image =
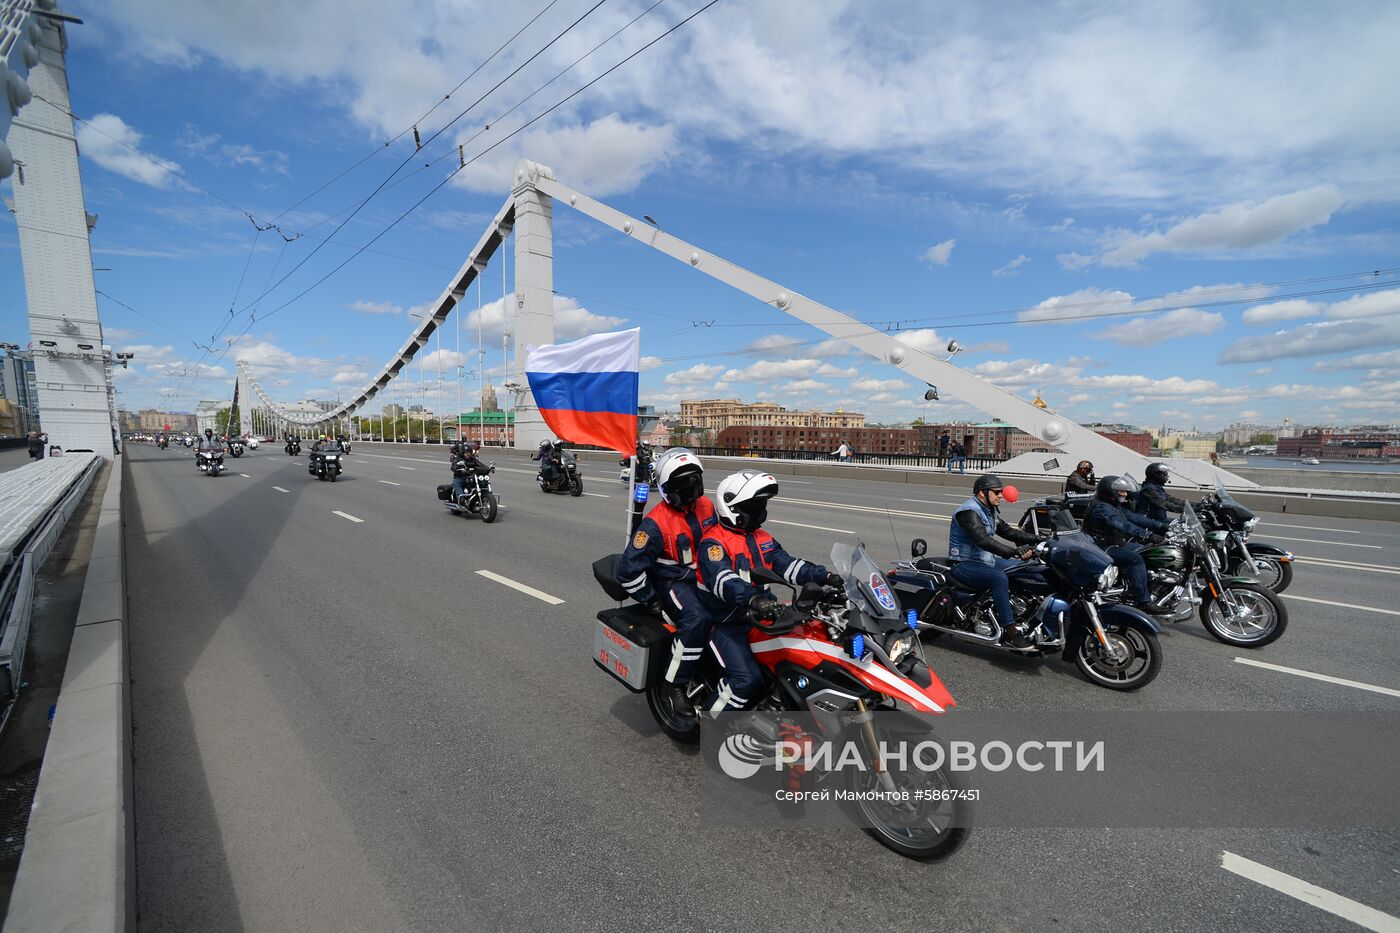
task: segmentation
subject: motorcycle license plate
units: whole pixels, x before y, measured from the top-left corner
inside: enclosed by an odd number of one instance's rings
[[[601,621],[596,621],[593,658],[595,663],[635,692],[642,692],[646,687],[651,652],[648,647],[634,642],[625,635]]]

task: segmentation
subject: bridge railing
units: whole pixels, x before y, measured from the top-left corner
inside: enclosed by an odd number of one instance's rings
[[[841,461],[830,451],[771,448],[746,448],[688,445],[672,445],[685,447],[698,455],[833,463]],[[848,462],[854,464],[909,467],[948,468],[949,457],[926,453],[901,453],[854,453]],[[1007,458],[983,456],[967,456],[960,459],[953,458],[952,469],[957,470],[960,466],[967,471],[984,471],[993,469],[999,464],[1005,462]],[[579,450],[600,450],[603,448],[566,443],[564,447]],[[657,448],[658,454],[665,447]]]

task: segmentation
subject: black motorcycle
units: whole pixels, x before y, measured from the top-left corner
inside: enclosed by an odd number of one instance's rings
[[[325,452],[313,451],[309,460],[308,469],[309,475],[317,476],[318,480],[335,482],[337,478],[343,471],[341,455],[338,451],[329,451]]]
[[[454,499],[454,484],[446,484],[437,486],[437,497],[451,513],[464,516],[479,515],[484,523],[492,523],[498,516],[499,501],[491,488],[490,476],[495,470],[495,464],[477,462],[470,464],[461,458],[452,463],[454,476],[461,476],[465,479],[463,495]]]
[[[1252,511],[1240,503],[1222,485],[1217,484],[1216,490],[1206,495],[1196,508],[1205,532],[1206,543],[1216,551],[1225,573],[1230,576],[1246,576],[1257,579],[1260,584],[1277,594],[1287,589],[1293,578],[1292,553],[1276,545],[1248,540],[1258,519]]]
[[[583,479],[578,469],[576,454],[564,450],[559,456],[550,460],[553,466],[552,477],[546,478],[543,464],[536,478],[542,492],[547,493],[567,492],[570,496],[577,497],[581,496],[583,491]]]
[[[656,484],[656,473],[654,452],[650,444],[639,442],[637,449],[637,470],[636,483],[647,483],[650,489],[654,489]],[[620,460],[620,481],[625,484],[630,482],[632,478],[632,457],[625,457]]]
[[[989,591],[968,589],[952,577],[950,562],[926,557],[927,543],[919,538],[911,544],[912,561],[899,561],[887,576],[904,609],[916,611],[921,631],[935,636],[944,634],[1032,658],[1056,653],[1073,662],[1091,683],[1124,692],[1143,688],[1158,676],[1163,662],[1158,623],[1140,610],[1111,600],[1108,594],[1119,576],[1111,558],[1066,517],[1052,538],[1035,546],[1039,560],[1014,563],[1008,570],[1011,600],[1016,622],[1026,624],[1033,637],[1026,645],[1006,642]]]
[[[235,459],[241,457],[245,451],[245,444],[240,440],[234,440],[229,442],[228,447],[229,454]]]
[[[290,456],[295,456],[299,455],[301,451],[301,447],[299,442],[293,439],[288,439],[284,447],[285,452]]]

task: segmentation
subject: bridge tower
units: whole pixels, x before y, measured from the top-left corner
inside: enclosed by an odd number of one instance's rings
[[[552,435],[539,412],[524,376],[529,347],[555,343],[555,329],[553,281],[552,213],[553,199],[535,186],[540,179],[555,180],[551,169],[523,159],[517,166],[513,190],[516,274],[515,307],[513,317],[516,350],[515,357],[515,372],[507,377],[517,379],[522,388],[515,414],[515,448],[534,449],[545,438]]]

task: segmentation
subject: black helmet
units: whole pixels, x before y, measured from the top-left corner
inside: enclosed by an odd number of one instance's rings
[[[1135,494],[1138,490],[1138,484],[1128,476],[1105,476],[1099,482],[1096,489],[1097,499],[1114,504],[1126,503],[1131,495]]]
[[[978,477],[974,484],[973,489],[974,495],[990,490],[993,491],[1000,491],[1004,489],[1005,485],[999,476],[995,474],[985,474]]]
[[[212,428],[206,428],[205,433],[206,437],[214,435]]]
[[[1152,463],[1146,468],[1145,475],[1146,481],[1162,485],[1167,483],[1169,476],[1169,471],[1163,464],[1157,463]]]

